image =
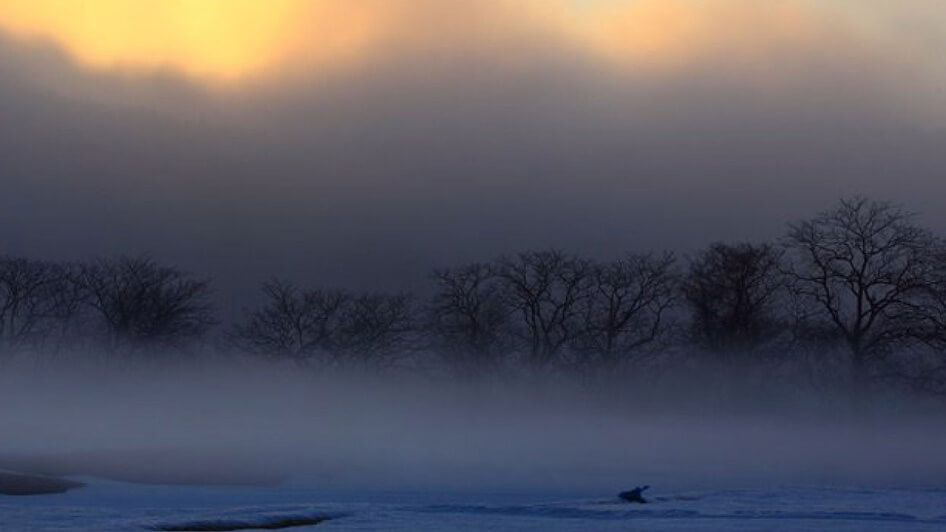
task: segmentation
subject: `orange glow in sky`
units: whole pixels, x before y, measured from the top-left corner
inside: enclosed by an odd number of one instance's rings
[[[311,64],[322,64],[356,53],[369,37],[373,28],[372,12],[347,2],[290,0],[0,0],[0,27],[17,37],[49,40],[61,46],[80,64],[97,68],[139,71],[172,70],[194,77],[217,81],[238,80],[273,68],[289,57],[296,57]]]
[[[707,54],[739,60],[764,54],[774,46],[805,47],[818,39],[821,12],[814,8],[830,4],[840,9],[854,10],[863,3],[828,2],[821,0],[0,0],[0,29],[16,38],[45,40],[61,47],[80,65],[101,69],[138,72],[169,71],[211,82],[235,82],[265,76],[277,70],[316,71],[390,49],[392,44],[426,38],[424,46],[477,46],[475,39],[539,31],[607,62],[640,72],[680,67]],[[458,30],[484,10],[503,15],[471,33]]]

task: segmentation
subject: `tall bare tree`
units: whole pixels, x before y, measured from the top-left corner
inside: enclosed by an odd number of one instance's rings
[[[590,294],[592,268],[587,260],[565,254],[556,250],[522,253],[514,257],[506,257],[498,261],[497,272],[507,304],[520,319],[528,360],[532,365],[547,366],[553,362],[574,342],[584,333],[584,314],[585,304]]]
[[[798,295],[812,302],[819,318],[832,328],[847,347],[851,379],[858,387],[866,382],[868,365],[907,343],[915,334],[917,326],[917,307],[931,286],[934,263],[931,259],[940,242],[932,233],[916,224],[914,215],[891,203],[874,201],[859,197],[841,200],[834,208],[811,219],[790,226],[787,243],[795,258],[791,269],[792,285]]]
[[[774,339],[784,324],[778,318],[780,297],[787,285],[787,279],[781,269],[782,252],[771,245],[742,243],[732,245],[715,243],[690,260],[688,272],[682,283],[682,291],[690,316],[690,331],[692,340],[703,348],[729,359],[740,358]]]
[[[105,336],[106,346],[112,350],[164,347],[180,347],[201,337],[214,322],[212,306],[209,301],[210,295],[209,281],[192,278],[175,268],[162,265],[147,257],[120,257],[103,260],[84,266],[78,279],[87,294],[87,303],[91,309]]]
[[[613,370],[647,347],[657,342],[668,329],[668,314],[676,299],[676,274],[674,270],[676,259],[672,254],[657,255],[632,255],[610,262],[593,264],[590,273],[591,283],[586,305],[585,323],[582,335],[576,343],[576,354],[580,363],[588,370]]]

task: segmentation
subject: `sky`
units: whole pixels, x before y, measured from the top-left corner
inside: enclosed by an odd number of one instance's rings
[[[277,275],[304,285],[387,290],[422,286],[430,269],[527,249],[558,247],[605,259],[631,251],[674,250],[684,254],[712,242],[779,238],[788,222],[815,214],[843,196],[861,194],[904,204],[937,232],[946,228],[946,61],[946,11],[941,0],[126,0],[0,0],[0,227],[0,253],[69,260],[122,253],[145,253],[216,281],[223,306],[247,305],[260,282]]]

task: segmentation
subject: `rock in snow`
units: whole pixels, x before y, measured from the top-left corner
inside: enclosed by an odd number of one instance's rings
[[[83,487],[83,483],[59,478],[0,471],[0,495],[11,495],[15,496],[30,495],[39,495],[63,493],[69,490]]]

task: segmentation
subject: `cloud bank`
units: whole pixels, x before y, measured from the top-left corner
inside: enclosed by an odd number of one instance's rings
[[[211,1],[136,3],[113,1],[94,2],[0,2],[0,224],[8,228],[0,242],[5,252],[62,258],[142,251],[217,279],[223,304],[237,308],[254,297],[255,283],[276,274],[303,283],[365,288],[399,288],[422,282],[428,268],[528,248],[556,246],[604,257],[645,248],[689,250],[713,240],[777,238],[787,222],[819,210],[842,195],[861,193],[904,202],[935,228],[946,223],[937,199],[943,195],[944,71],[936,55],[946,23],[933,3],[713,0],[435,2],[431,0],[340,2],[236,2],[223,17]]]

